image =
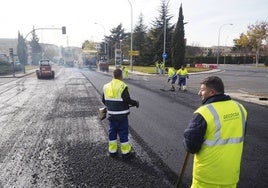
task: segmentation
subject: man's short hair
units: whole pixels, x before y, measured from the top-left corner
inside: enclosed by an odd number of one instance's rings
[[[224,94],[224,85],[222,80],[220,80],[222,79],[216,76],[211,76],[206,78],[200,83],[206,85],[206,87],[207,87],[214,90],[219,93],[222,94]]]
[[[121,79],[122,77],[122,70],[120,69],[115,69],[113,73],[113,77],[116,79]]]

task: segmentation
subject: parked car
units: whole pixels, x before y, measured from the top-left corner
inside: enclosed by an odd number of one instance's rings
[[[39,68],[40,69],[36,70],[36,74],[38,79],[45,78],[47,78],[54,79],[55,75],[55,73],[52,69],[52,63],[53,65],[52,61],[51,61],[47,59],[43,59],[39,61]]]

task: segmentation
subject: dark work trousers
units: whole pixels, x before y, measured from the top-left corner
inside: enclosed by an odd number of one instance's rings
[[[108,120],[109,130],[109,140],[112,141],[117,140],[117,135],[119,136],[121,144],[122,143],[128,142],[128,129],[129,125],[128,121],[128,117],[125,118],[121,120]]]

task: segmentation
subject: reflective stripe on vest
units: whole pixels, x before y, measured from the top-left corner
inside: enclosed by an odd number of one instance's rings
[[[123,99],[121,98],[105,98],[105,100],[114,101],[123,101]]]
[[[220,134],[221,128],[220,120],[218,114],[212,104],[209,104],[205,106],[207,107],[214,118],[215,131],[214,140],[205,140],[203,144],[209,146],[222,145],[229,144],[233,144],[243,142],[244,138],[244,133],[246,120],[244,112],[240,104],[236,103],[238,106],[242,116],[242,123],[243,129],[242,127],[243,132],[241,137],[237,137],[225,139],[221,139],[220,137],[221,133]]]
[[[126,114],[130,112],[130,110],[118,111],[111,111],[107,110],[107,113],[113,115],[115,115]]]

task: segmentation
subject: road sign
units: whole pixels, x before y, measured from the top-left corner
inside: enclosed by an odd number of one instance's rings
[[[122,53],[121,49],[115,49],[115,65],[116,67],[120,67],[122,63]]]
[[[129,55],[135,56],[139,56],[139,51],[132,51],[132,54],[131,51],[129,51]]]

